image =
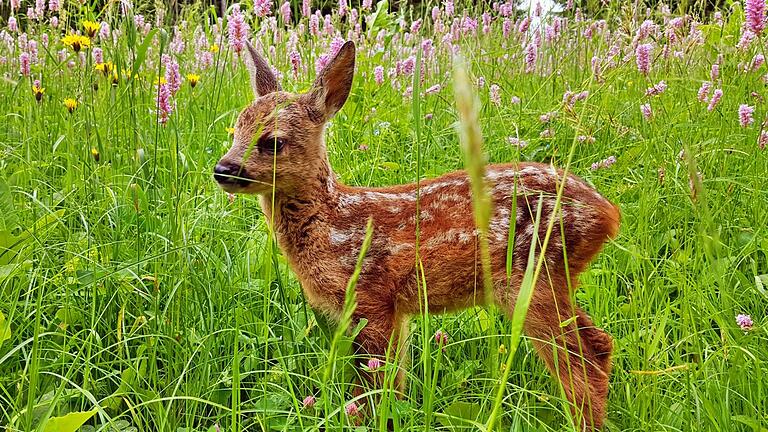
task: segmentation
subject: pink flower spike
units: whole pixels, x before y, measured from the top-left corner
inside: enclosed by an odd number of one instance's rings
[[[754,107],[750,106],[746,104],[741,104],[738,111],[739,116],[739,120],[741,127],[747,127],[754,123],[753,115],[754,111]]]
[[[444,348],[448,343],[448,335],[442,330],[437,330],[434,336],[434,338],[436,343],[439,347]]]
[[[744,314],[739,314],[735,317],[737,325],[744,331],[749,331],[753,329],[754,323],[750,315]]]
[[[489,89],[489,92],[490,100],[494,105],[499,106],[501,105],[501,101],[500,88],[497,84],[492,84]]]
[[[758,145],[759,149],[763,150],[765,149],[767,144],[768,144],[768,131],[763,131],[762,130],[758,140]]]
[[[745,5],[744,9],[745,13],[745,25],[751,32],[757,35],[761,34],[765,28],[766,10],[766,4],[765,0],[745,0]]]
[[[248,33],[249,29],[244,16],[240,9],[238,4],[232,10],[228,18],[227,24],[227,28],[229,39],[229,44],[236,53],[239,54],[245,46],[246,39],[248,38]]]
[[[653,48],[651,44],[642,44],[637,46],[635,53],[636,55],[636,62],[638,69],[643,75],[647,75],[650,71],[651,65],[651,52]]]
[[[707,102],[709,97],[709,93],[711,89],[712,85],[710,82],[704,81],[706,82],[703,82],[697,94],[697,99],[701,102]]]
[[[375,82],[379,85],[383,84],[384,78],[384,67],[379,65],[374,68],[374,74]]]
[[[651,105],[647,103],[640,106],[640,109],[643,116],[646,121],[650,121],[653,115]]]
[[[438,93],[441,89],[441,85],[440,84],[436,84],[426,89],[425,92],[426,95],[430,95]]]
[[[715,89],[710,99],[707,109],[710,112],[714,110],[716,106],[719,102],[723,94],[723,93],[722,89]]]

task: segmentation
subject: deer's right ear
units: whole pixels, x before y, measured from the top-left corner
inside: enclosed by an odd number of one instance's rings
[[[243,58],[248,69],[250,77],[251,86],[255,96],[257,98],[266,94],[282,90],[273,72],[265,60],[256,50],[250,42],[246,42],[247,53]]]

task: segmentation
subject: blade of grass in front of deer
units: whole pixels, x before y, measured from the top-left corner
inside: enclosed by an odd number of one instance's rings
[[[483,142],[481,129],[478,116],[479,102],[469,78],[465,62],[462,57],[458,56],[454,59],[454,91],[458,115],[459,139],[465,162],[465,168],[470,181],[475,224],[479,232],[479,241],[482,275],[484,302],[491,314],[487,331],[490,343],[488,361],[488,368],[492,377],[498,376],[498,338],[495,327],[495,318],[494,297],[490,251],[488,240],[488,229],[491,215],[493,211],[491,198],[485,178],[485,170],[486,158],[483,152]]]
[[[328,414],[331,410],[330,399],[328,392],[330,378],[335,371],[335,367],[336,359],[339,354],[339,347],[342,337],[347,333],[352,322],[352,317],[357,305],[356,294],[355,289],[361,273],[365,256],[371,244],[373,235],[373,220],[369,217],[366,228],[366,232],[354,270],[347,284],[344,303],[337,327],[330,345],[327,363],[324,373],[321,388],[323,392],[323,402],[325,406],[326,417],[325,419],[326,425],[329,419]]]

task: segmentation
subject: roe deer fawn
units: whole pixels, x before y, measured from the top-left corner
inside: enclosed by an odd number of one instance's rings
[[[458,171],[420,183],[418,217],[416,184],[380,188],[352,187],[339,183],[329,164],[323,137],[326,122],[343,106],[351,90],[355,60],[355,45],[348,41],[318,76],[309,92],[297,95],[282,91],[270,67],[249,43],[245,58],[256,100],[240,113],[235,129],[233,146],[215,167],[214,178],[229,193],[261,194],[261,205],[288,263],[299,279],[308,300],[315,309],[336,318],[341,313],[347,283],[353,271],[364,237],[367,218],[373,218],[375,232],[356,287],[358,303],[353,318],[369,320],[355,340],[359,349],[372,356],[385,356],[392,346],[405,340],[408,317],[422,312],[416,272],[416,217],[420,218],[419,251],[426,283],[429,313],[440,313],[482,304],[485,298],[476,249],[478,234],[472,217],[470,184],[466,172]],[[493,299],[503,310],[511,312],[520,286],[531,244],[546,235],[546,222],[534,233],[533,209],[541,199],[541,221],[559,217],[545,254],[546,269],[534,289],[524,330],[551,372],[558,377],[583,429],[602,427],[611,367],[612,337],[594,326],[589,316],[572,303],[569,287],[576,287],[578,276],[608,240],[618,235],[620,210],[577,177],[536,162],[487,166],[486,177],[494,205],[488,236],[492,258]],[[518,194],[511,283],[507,289],[506,258],[514,183]],[[557,188],[564,182],[561,212],[554,216]],[[403,386],[402,368],[395,379],[399,388]]]

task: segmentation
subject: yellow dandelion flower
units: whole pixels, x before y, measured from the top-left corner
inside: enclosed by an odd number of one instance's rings
[[[93,147],[90,152],[95,161],[98,162],[100,158],[100,154],[97,148]]]
[[[68,109],[70,113],[73,113],[76,108],[77,108],[78,104],[78,103],[75,99],[71,98],[68,98],[64,99],[64,106]]]
[[[35,85],[32,86],[32,91],[34,95],[36,100],[39,102],[41,101],[45,92],[45,88]]]
[[[154,85],[159,85],[168,83],[164,77],[157,77],[153,82]]]
[[[92,38],[100,28],[100,24],[96,22],[87,20],[82,23],[82,24],[85,31],[88,36]]]
[[[72,48],[74,52],[79,53],[81,49],[87,48],[91,46],[91,42],[89,38],[81,35],[73,34],[69,34],[61,39],[63,44]]]
[[[186,77],[191,87],[194,88],[200,80],[200,75],[196,74],[187,74]]]
[[[113,70],[115,69],[114,64],[110,61],[101,63],[95,65],[95,69],[103,73],[105,77],[110,75]]]
[[[216,44],[212,44],[211,46],[210,44],[209,51],[212,53],[217,53],[219,50],[219,46]]]
[[[119,82],[119,77],[117,71],[113,71],[111,79],[113,87],[114,86],[116,86]]]
[[[225,128],[226,132],[230,135],[233,135],[235,131],[236,130],[232,127],[227,127]]]

